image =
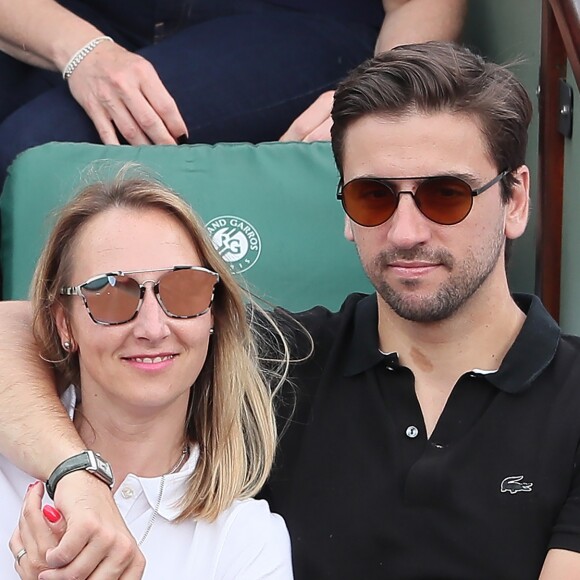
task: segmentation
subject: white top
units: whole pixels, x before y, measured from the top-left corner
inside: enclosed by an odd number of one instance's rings
[[[283,520],[278,514],[272,514],[266,501],[250,499],[235,502],[212,523],[192,519],[179,523],[173,523],[179,512],[176,502],[182,497],[188,476],[192,473],[199,457],[199,448],[195,445],[187,462],[178,473],[165,475],[165,486],[158,514],[141,548],[147,562],[143,578],[153,580],[164,578],[178,579],[229,580],[257,580],[261,579],[284,580],[293,578],[289,535]],[[34,479],[17,468],[0,455],[0,579],[5,580],[19,578],[14,569],[14,559],[8,547],[8,542],[18,521],[23,499],[28,486]],[[117,489],[114,498],[129,529],[137,540],[143,536],[158,500],[161,477],[145,478],[129,474]],[[69,388],[62,400],[72,416],[75,403],[74,389]],[[44,503],[53,504],[45,493]]]

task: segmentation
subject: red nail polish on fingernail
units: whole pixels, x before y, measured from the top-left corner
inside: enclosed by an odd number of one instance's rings
[[[49,522],[53,523],[57,523],[61,519],[61,515],[59,511],[53,507],[49,505],[45,505],[42,510],[44,515]]]

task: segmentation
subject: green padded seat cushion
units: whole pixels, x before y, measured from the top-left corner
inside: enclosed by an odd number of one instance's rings
[[[124,162],[136,162],[151,170],[151,174],[181,194],[202,217],[223,257],[257,295],[269,302],[297,311],[320,303],[333,309],[338,307],[347,294],[354,291],[370,291],[370,286],[359,263],[354,246],[343,238],[343,211],[335,196],[338,177],[328,143],[267,143],[256,145],[241,143],[227,143],[215,145],[130,147],[85,144],[51,143],[25,151],[11,165],[0,201],[2,285],[3,299],[22,299],[27,297],[29,284],[39,253],[54,220],[53,212],[83,185],[98,177],[112,176]]]

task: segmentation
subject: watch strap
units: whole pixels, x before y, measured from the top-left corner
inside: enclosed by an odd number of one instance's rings
[[[57,484],[64,476],[70,473],[81,470],[86,470],[112,488],[114,483],[114,478],[110,464],[103,459],[99,454],[91,450],[86,450],[65,460],[56,467],[46,482],[46,489],[50,498],[54,499]]]

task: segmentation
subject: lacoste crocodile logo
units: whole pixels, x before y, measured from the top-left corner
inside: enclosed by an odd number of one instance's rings
[[[533,483],[522,482],[524,475],[519,476],[510,476],[505,478],[501,483],[500,489],[502,493],[508,492],[511,494],[515,494],[519,492],[532,492]]]

